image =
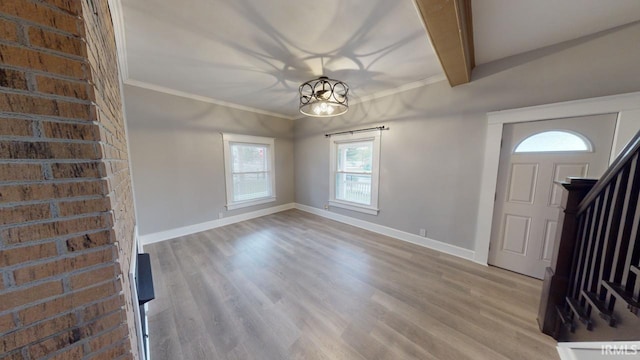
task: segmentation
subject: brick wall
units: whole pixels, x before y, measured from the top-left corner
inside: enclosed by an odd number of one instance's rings
[[[126,139],[117,69],[114,33],[106,0],[0,0],[0,359],[113,359],[138,357],[128,276],[135,221],[133,208]]]

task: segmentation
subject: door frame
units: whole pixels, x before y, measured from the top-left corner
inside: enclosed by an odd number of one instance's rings
[[[489,248],[491,241],[491,231],[494,212],[495,193],[497,189],[497,181],[502,133],[504,124],[572,117],[614,113],[618,113],[612,146],[612,158],[617,145],[618,133],[618,125],[623,112],[640,109],[640,92],[634,92],[623,94],[562,102],[529,107],[497,111],[487,113],[488,126],[485,141],[485,149],[483,169],[481,177],[480,195],[476,228],[474,261],[488,266]]]

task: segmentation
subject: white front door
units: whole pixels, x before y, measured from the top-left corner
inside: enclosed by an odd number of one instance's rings
[[[554,244],[562,194],[562,188],[553,181],[564,180],[570,176],[599,178],[607,168],[613,139],[617,114],[599,115],[522,123],[504,125],[493,223],[489,263],[496,266],[537,278],[542,279],[546,267],[550,265]]]

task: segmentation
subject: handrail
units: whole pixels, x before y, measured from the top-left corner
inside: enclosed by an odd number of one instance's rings
[[[625,147],[620,154],[614,161],[593,188],[589,191],[585,197],[580,203],[578,207],[578,215],[584,212],[588,207],[597,197],[604,188],[614,179],[615,179],[618,173],[627,163],[631,161],[636,152],[638,152],[640,148],[640,130]]]
[[[611,340],[615,338],[620,340],[637,339],[638,329],[637,317],[640,317],[640,304],[637,295],[640,290],[640,235],[637,230],[640,211],[637,202],[640,192],[640,132],[637,132],[599,181],[592,180],[592,187],[584,186],[578,188],[575,178],[563,187],[568,191],[563,196],[563,210],[558,219],[559,231],[552,258],[551,266],[546,269],[542,300],[539,312],[539,322],[541,330],[557,339],[576,341],[590,339]],[[578,321],[584,324],[586,331],[598,332],[594,336],[581,333],[573,334]],[[609,330],[602,330],[611,327],[615,327],[615,335]]]

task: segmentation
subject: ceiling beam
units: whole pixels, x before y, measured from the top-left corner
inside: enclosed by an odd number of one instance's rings
[[[449,82],[451,86],[467,83],[471,80],[471,70],[475,67],[472,18],[471,0],[414,0],[427,30],[429,37]]]

